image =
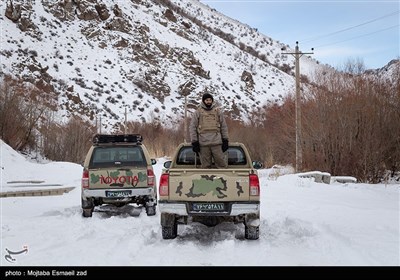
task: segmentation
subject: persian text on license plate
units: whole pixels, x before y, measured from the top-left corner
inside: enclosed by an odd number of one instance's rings
[[[193,203],[193,211],[204,211],[208,212],[217,211],[224,211],[224,204],[222,203]]]
[[[117,197],[115,198],[122,197],[127,197],[131,195],[131,190],[125,190],[123,191],[106,191],[106,197]]]

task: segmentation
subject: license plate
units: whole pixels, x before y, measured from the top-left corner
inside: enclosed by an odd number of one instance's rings
[[[131,195],[131,190],[124,190],[122,191],[106,191],[106,197],[112,197],[110,198],[116,197],[114,198],[123,197],[127,197]]]
[[[192,206],[193,211],[213,212],[225,211],[224,203],[193,203]]]

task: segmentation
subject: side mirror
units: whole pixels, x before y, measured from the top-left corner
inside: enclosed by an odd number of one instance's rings
[[[253,161],[252,164],[254,169],[259,169],[263,168],[263,164],[259,161]]]
[[[163,168],[169,169],[171,165],[172,161],[168,161],[164,162],[163,166],[165,167]]]
[[[157,163],[157,160],[152,158],[151,160],[151,164],[154,165]]]

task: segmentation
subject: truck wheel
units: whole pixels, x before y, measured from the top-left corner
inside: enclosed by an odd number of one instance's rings
[[[251,240],[255,240],[259,239],[259,227],[249,226],[245,226],[245,239]]]
[[[173,226],[162,226],[162,235],[163,239],[173,239],[177,237],[177,228],[178,226],[176,222],[175,222]]]
[[[152,206],[146,206],[145,208],[147,216],[154,216],[156,213],[156,206],[154,205]]]
[[[87,209],[82,209],[82,216],[86,218],[88,217],[92,217],[93,209],[94,208],[91,208]]]

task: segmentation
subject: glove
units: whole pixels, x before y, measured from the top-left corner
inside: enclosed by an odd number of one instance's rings
[[[199,141],[194,141],[196,142],[192,142],[192,148],[193,152],[198,153],[200,152],[200,146]]]
[[[222,151],[225,152],[228,150],[228,146],[229,142],[228,139],[222,139]]]

